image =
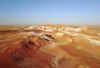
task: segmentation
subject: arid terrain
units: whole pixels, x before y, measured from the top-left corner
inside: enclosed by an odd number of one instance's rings
[[[20,27],[14,26],[0,26],[0,68],[100,68],[100,26],[68,26],[60,24],[56,25],[49,24],[47,25],[43,25],[25,26]]]

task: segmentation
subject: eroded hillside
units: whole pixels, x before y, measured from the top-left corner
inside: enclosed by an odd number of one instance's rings
[[[94,30],[85,26],[79,27],[69,27],[62,25],[58,26],[50,25],[49,26],[45,25],[46,26],[31,26],[26,28],[22,30],[18,30],[14,32],[14,30],[9,32],[10,31],[5,31],[5,30],[0,32],[0,68],[100,68],[100,38],[99,31],[97,34],[95,30]]]

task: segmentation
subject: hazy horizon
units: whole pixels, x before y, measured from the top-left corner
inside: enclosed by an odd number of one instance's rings
[[[100,25],[100,1],[98,0],[0,0],[0,25],[27,25],[44,24],[61,24],[78,25]]]

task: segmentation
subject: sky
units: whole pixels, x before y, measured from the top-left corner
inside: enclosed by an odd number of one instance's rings
[[[26,25],[43,24],[69,24],[76,25],[80,24],[84,25],[85,24],[92,25],[90,24],[95,25],[100,25],[100,0],[0,0],[0,25],[10,25],[8,24],[15,25]]]

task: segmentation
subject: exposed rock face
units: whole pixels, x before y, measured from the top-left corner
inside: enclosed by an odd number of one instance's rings
[[[97,37],[95,36],[94,36],[80,32],[81,31],[77,32],[73,31],[76,29],[72,28],[70,29],[72,30],[65,31],[61,30],[49,32],[48,31],[38,32],[24,32],[16,34],[5,35],[6,38],[5,41],[1,42],[3,41],[1,39],[0,46],[0,68],[100,68],[100,46],[99,44],[100,40],[93,39]],[[86,28],[81,28],[84,29],[85,29],[85,31],[89,30]],[[62,28],[64,27],[62,26],[61,26]]]

